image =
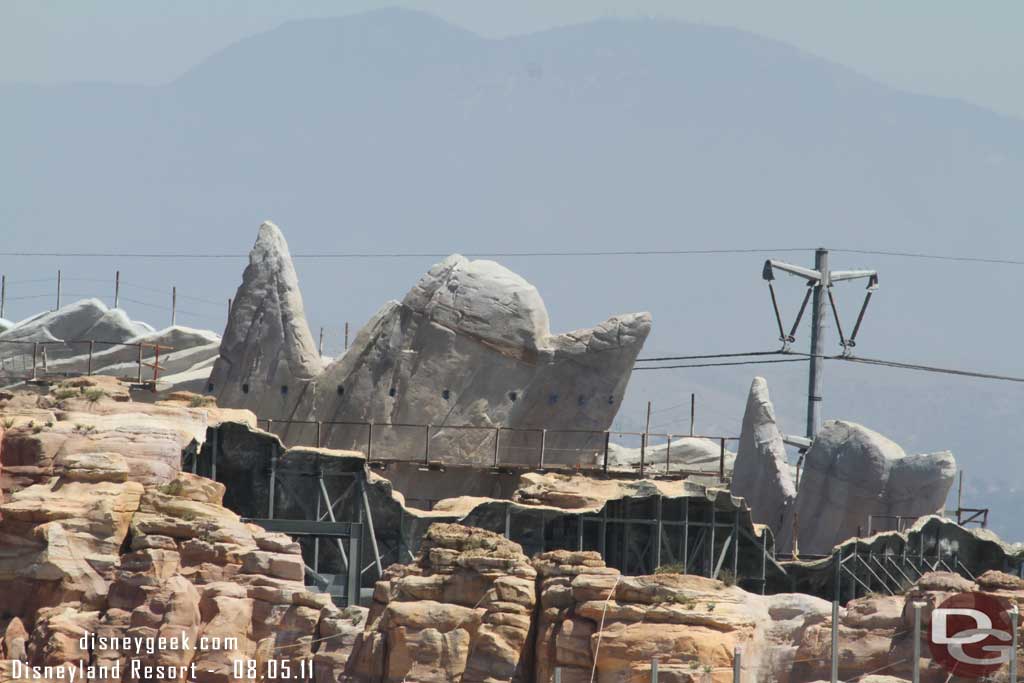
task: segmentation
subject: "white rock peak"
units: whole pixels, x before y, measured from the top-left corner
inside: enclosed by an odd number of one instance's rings
[[[240,285],[233,300],[218,359],[210,376],[212,391],[223,405],[242,405],[263,414],[278,415],[302,393],[302,385],[317,376],[323,367],[305,316],[298,280],[285,239],[277,226],[268,220],[261,225]]]
[[[782,435],[777,424],[773,405],[770,400],[767,382],[763,377],[755,377],[751,386],[742,425],[740,442],[735,461],[731,490],[734,495],[745,497],[751,508],[753,520],[768,525],[778,535],[785,513],[796,497],[796,488],[788,462]]]

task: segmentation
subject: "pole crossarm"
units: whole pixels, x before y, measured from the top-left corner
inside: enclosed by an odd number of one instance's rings
[[[829,254],[828,249],[820,248],[815,251],[814,269],[772,259],[764,261],[762,276],[768,285],[779,338],[783,345],[783,351],[789,351],[789,345],[796,341],[796,333],[807,307],[811,304],[811,345],[809,357],[808,401],[806,432],[807,439],[814,439],[821,421],[820,412],[822,381],[822,367],[825,356],[824,345],[825,319],[830,308],[844,357],[850,354],[862,325],[868,305],[874,292],[878,287],[879,278],[877,271],[865,269],[833,271],[829,269]],[[777,295],[774,286],[777,270],[806,280],[807,288],[795,320],[787,333],[783,322]],[[860,308],[851,334],[847,337],[843,328],[833,287],[836,282],[868,279],[864,302]]]
[[[770,281],[775,279],[774,274],[775,269],[803,278],[813,283],[819,283],[822,279],[822,272],[812,269],[799,266],[776,260],[766,260],[762,275],[763,279]]]
[[[870,282],[869,287],[873,287],[877,288],[878,282],[878,276],[877,271],[871,270],[851,270],[847,271],[831,271],[829,278],[831,283],[865,278],[869,278]]]

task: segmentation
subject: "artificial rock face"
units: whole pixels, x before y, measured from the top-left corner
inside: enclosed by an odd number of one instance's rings
[[[131,344],[160,345],[159,355],[151,345],[143,348],[142,379],[153,378],[153,364],[159,361],[159,390],[163,392],[185,389],[204,390],[211,367],[219,352],[220,337],[213,332],[177,325],[158,330],[143,322],[132,320],[122,308],[111,309],[98,299],[83,299],[65,305],[58,309],[32,316],[17,323],[0,324],[0,385],[11,385],[24,379],[31,371],[33,360],[33,342],[47,342],[36,350],[40,373],[62,375],[85,374],[133,377],[139,372],[139,348]]]
[[[184,445],[225,417],[254,420],[238,413],[223,414],[215,407],[190,407],[190,401],[135,405],[111,377],[79,379],[109,394],[94,402],[72,394],[70,382],[49,393],[34,387],[0,394],[0,604],[0,682],[27,679],[13,670],[15,659],[33,666],[119,666],[124,676],[85,676],[89,681],[188,680],[209,683],[237,680],[235,661],[259,660],[258,678],[266,677],[269,652],[297,671],[301,662],[315,659],[319,680],[336,680],[347,660],[346,644],[355,638],[358,608],[340,611],[326,594],[309,592],[304,584],[304,563],[298,542],[247,523],[222,504],[226,485],[179,470]],[[103,638],[145,637],[188,638],[188,645],[163,647],[136,657],[143,665],[184,666],[195,663],[198,675],[132,676],[128,671],[135,652],[98,646],[80,651],[80,637],[87,632]],[[221,645],[198,648],[199,637]],[[45,680],[69,680],[67,670]],[[330,645],[317,647],[317,638],[328,636]]]
[[[431,268],[400,302],[389,302],[358,332],[350,349],[322,371],[304,316],[296,277],[281,233],[271,224],[263,224],[237,296],[210,383],[221,405],[249,408],[263,418],[373,423],[373,458],[418,459],[426,451],[426,431],[389,424],[436,425],[430,432],[430,450],[440,462],[490,464],[497,449],[500,464],[539,464],[542,438],[548,463],[593,462],[604,446],[604,433],[618,409],[636,358],[651,328],[650,316],[644,312],[614,317],[592,328],[552,335],[547,312],[536,287],[495,262],[453,255]],[[345,449],[367,449],[367,427],[360,425],[323,425],[322,445]],[[292,443],[311,443],[309,430],[297,425],[282,435]],[[532,431],[503,432],[495,450],[496,426]],[[474,425],[476,429],[443,428],[447,425]],[[558,430],[594,430],[558,434]]]
[[[574,462],[592,456],[603,447],[603,434],[617,411],[635,359],[650,329],[650,316],[643,313],[612,318],[594,328],[557,335],[550,334],[547,312],[537,290],[516,274],[491,261],[471,261],[455,254],[433,267],[399,303],[389,302],[359,333],[353,346],[319,378],[307,419],[372,421],[376,424],[395,423],[469,425],[548,429],[546,462]],[[494,430],[451,430],[433,431],[431,449],[456,461],[474,457],[491,462]],[[503,464],[533,464],[539,459],[540,433],[503,433],[499,456]],[[417,454],[423,451],[423,435],[397,430],[379,431],[386,457],[398,457],[418,439]],[[361,447],[365,432],[356,428],[328,429],[329,445],[336,447]],[[551,432],[560,429],[593,429],[593,433],[566,435]]]
[[[793,517],[797,518],[800,553],[828,554],[836,544],[867,529],[869,515],[898,515],[906,517],[921,517],[941,511],[956,474],[956,463],[951,452],[907,456],[900,446],[883,436],[855,423],[834,420],[827,421],[806,454],[797,495],[778,534],[778,547],[788,549],[793,543]],[[885,519],[873,526],[885,528]]]
[[[286,243],[278,227],[269,221],[261,225],[240,285],[233,300],[218,358],[210,375],[208,390],[216,396],[221,405],[249,409],[261,416],[276,417],[291,411],[304,394],[310,381],[322,370],[322,364],[306,320],[297,278]]]
[[[739,447],[734,464],[731,490],[733,494],[745,498],[755,521],[769,526],[778,536],[786,512],[796,497],[796,488],[786,456],[785,445],[776,421],[774,408],[770,400],[766,381],[760,377],[755,377],[752,383],[743,420]]]

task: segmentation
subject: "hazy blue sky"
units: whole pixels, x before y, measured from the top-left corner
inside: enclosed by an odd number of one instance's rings
[[[637,0],[633,2],[602,0],[525,0],[499,3],[476,0],[452,0],[377,2],[372,0],[281,2],[274,0],[63,0],[5,0],[0,7],[0,80],[43,82],[87,80],[157,84],[171,79],[212,53],[245,36],[264,31],[290,18],[342,15],[394,4],[429,11],[483,35],[497,37],[608,16],[652,16],[731,26],[774,38],[852,67],[883,82],[914,92],[960,98],[1024,119],[1024,88],[1020,88],[1020,74],[1024,72],[1024,44],[1021,40],[1024,6],[1019,0],[992,0],[983,4],[949,0],[861,0],[841,3],[816,0]]]

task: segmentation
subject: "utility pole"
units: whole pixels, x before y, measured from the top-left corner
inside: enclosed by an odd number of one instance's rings
[[[61,274],[61,270],[58,268],[57,275],[56,303],[56,309],[54,310],[59,310],[60,306],[61,294],[61,283],[62,279]]]
[[[787,352],[789,344],[795,341],[795,334],[809,301],[812,309],[806,430],[806,437],[813,440],[821,424],[821,409],[823,382],[823,366],[825,358],[825,324],[829,307],[831,307],[840,343],[844,353],[849,353],[854,346],[869,302],[878,284],[878,273],[872,270],[833,271],[829,269],[829,250],[819,247],[815,252],[815,264],[813,269],[773,260],[766,260],[762,276],[768,283],[783,350]],[[787,334],[783,325],[773,282],[776,269],[801,278],[807,281],[807,289],[795,321]],[[836,282],[868,278],[866,295],[851,335],[847,340],[844,334],[832,288]]]
[[[4,317],[6,297],[6,275],[2,275],[0,278],[0,318]]]
[[[176,286],[172,286],[172,296],[171,319],[171,325],[172,327],[176,325],[176,298],[177,300],[176,291]]]
[[[120,272],[118,269],[115,273],[115,282],[114,305],[114,309],[119,308],[120,277]]]
[[[809,366],[808,400],[806,430],[806,437],[814,438],[821,424],[820,418],[822,395],[822,380],[826,310],[826,298],[824,294],[826,288],[831,286],[829,269],[829,253],[826,249],[818,248],[815,253],[815,269],[819,274],[818,283],[813,285],[811,338]]]

